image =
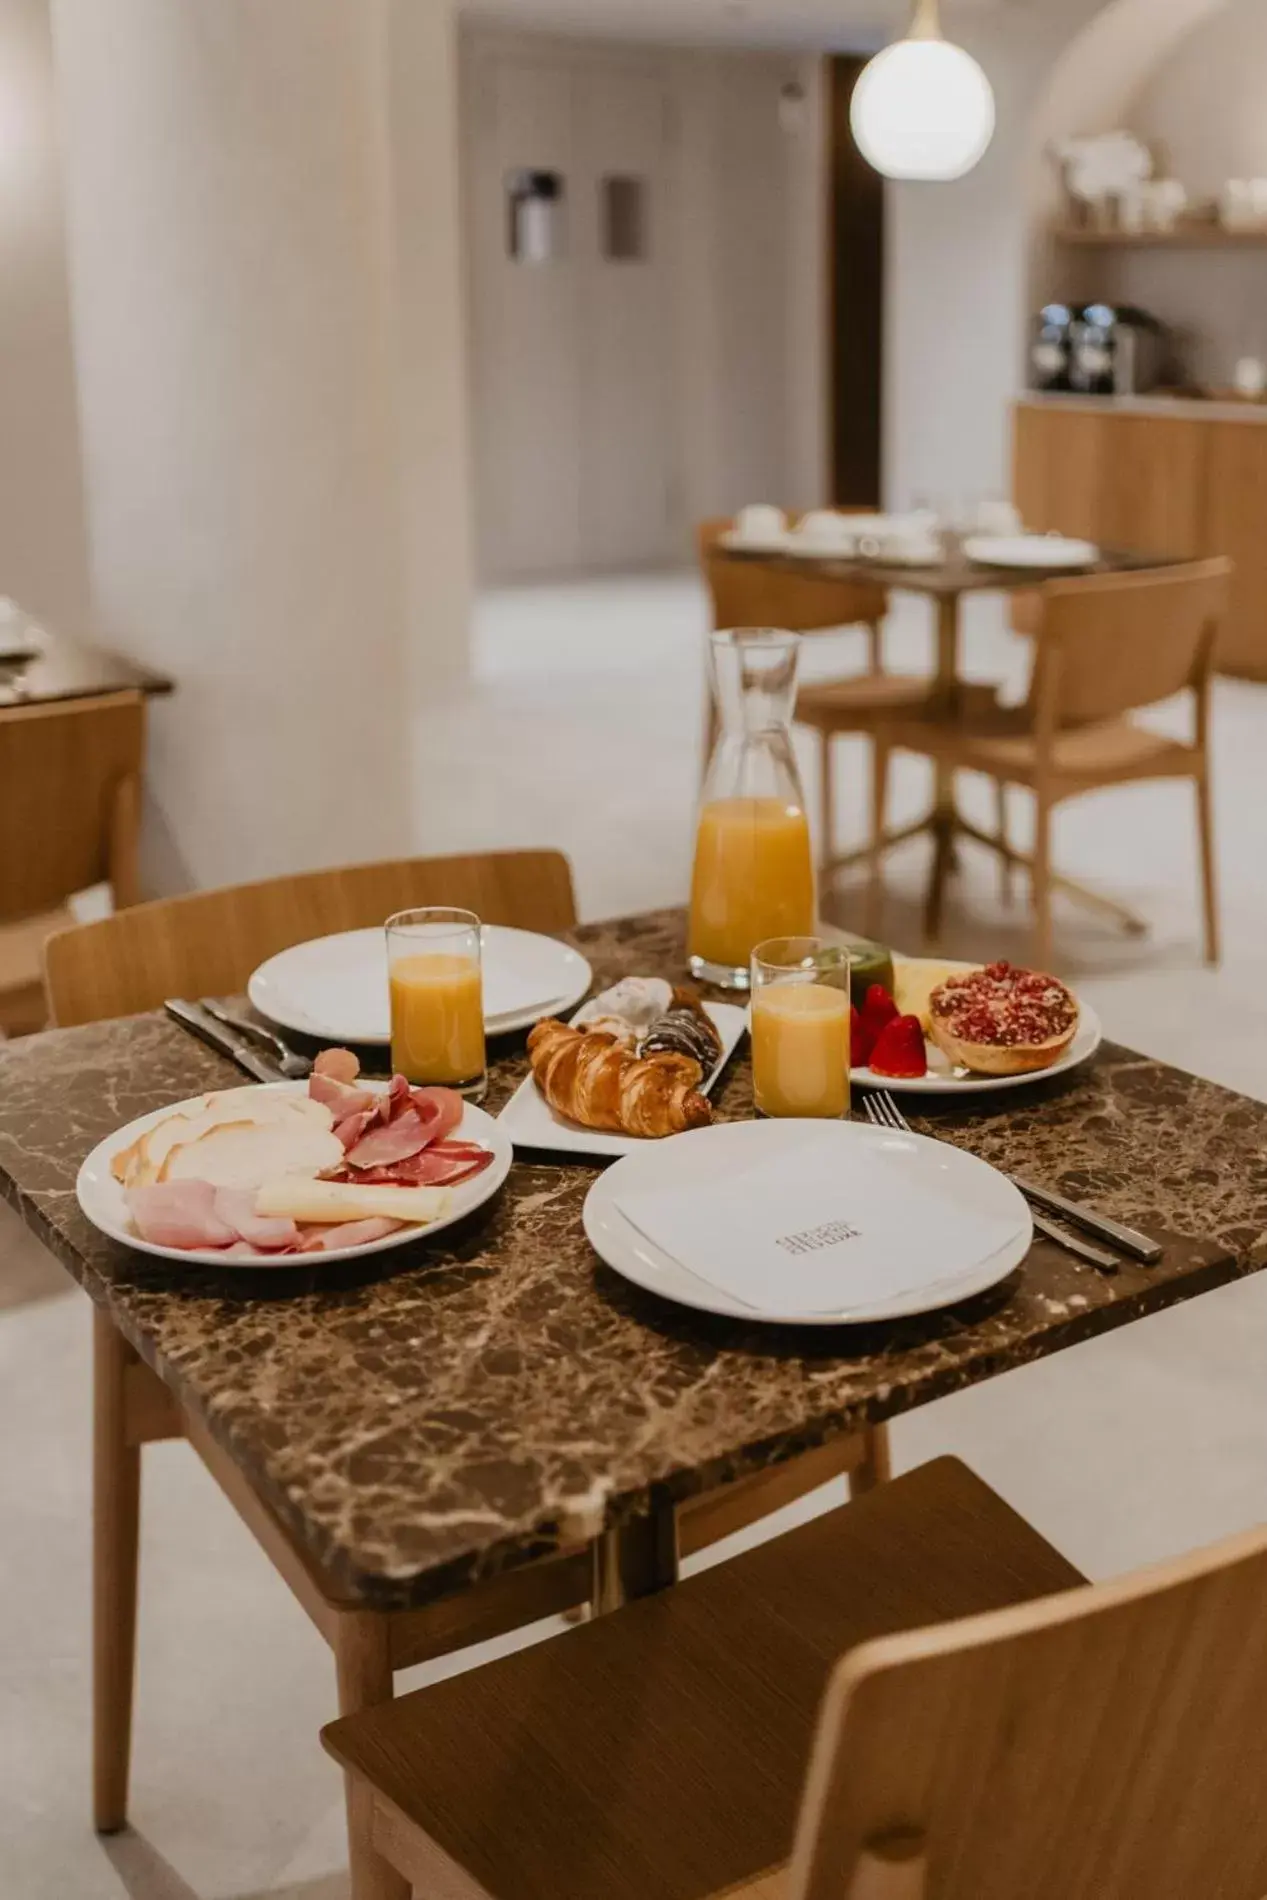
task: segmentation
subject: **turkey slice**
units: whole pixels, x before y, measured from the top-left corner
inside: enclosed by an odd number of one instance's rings
[[[197,1103],[161,1120],[128,1151],[126,1170],[121,1178],[127,1186],[144,1185],[167,1179],[167,1161],[173,1150],[199,1138],[202,1134],[223,1123],[248,1120],[261,1125],[296,1120],[327,1130],[333,1125],[330,1111],[304,1094],[270,1093],[254,1085],[207,1094]]]
[[[286,1115],[218,1121],[172,1145],[163,1161],[163,1180],[202,1180],[224,1188],[254,1189],[281,1176],[313,1177],[343,1165],[343,1145],[331,1129],[306,1116]]]

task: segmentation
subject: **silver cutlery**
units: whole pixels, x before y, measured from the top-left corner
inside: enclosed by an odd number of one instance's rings
[[[1076,1258],[1106,1273],[1116,1272],[1121,1263],[1116,1256],[1070,1234],[1040,1213],[1034,1212],[1031,1204],[1031,1213],[1035,1230]],[[908,1133],[913,1132],[892,1094],[886,1090],[877,1090],[867,1094],[864,1100],[864,1114],[873,1125]],[[1029,1199],[1025,1184],[1008,1174],[1007,1178]],[[1079,1210],[1080,1217],[1084,1222],[1090,1211]],[[1063,1207],[1073,1208],[1075,1204],[1064,1202]]]
[[[234,1062],[258,1082],[273,1083],[283,1079],[276,1063],[270,1061],[244,1037],[217,1022],[203,1010],[183,999],[166,999],[164,1006],[166,1013],[183,1028]]]
[[[210,998],[202,998],[197,1006],[226,1028],[235,1030],[272,1053],[284,1078],[294,1080],[306,1079],[312,1074],[312,1059],[292,1049],[279,1035],[253,1020],[237,1015]]]

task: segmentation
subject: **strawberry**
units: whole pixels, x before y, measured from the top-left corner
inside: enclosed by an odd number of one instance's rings
[[[899,1012],[889,991],[883,985],[873,984],[868,990],[861,1014],[861,1046],[866,1054],[860,1059],[867,1062],[883,1030],[897,1018]]]
[[[927,1075],[927,1054],[923,1032],[919,1019],[912,1015],[895,1017],[882,1031],[871,1053],[870,1066],[874,1073],[891,1077],[908,1079]]]
[[[851,1005],[850,1016],[850,1037],[849,1046],[851,1067],[864,1067],[868,1066],[874,1039],[864,1025],[862,1016],[856,1005]]]

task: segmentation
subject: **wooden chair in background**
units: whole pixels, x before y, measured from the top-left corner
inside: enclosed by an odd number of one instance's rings
[[[135,1646],[141,1445],[156,1439],[186,1437],[335,1653],[339,1710],[349,1713],[392,1697],[394,1672],[549,1617],[603,1603],[598,1561],[588,1544],[490,1580],[470,1591],[416,1610],[376,1611],[331,1593],[329,1582],[196,1418],[185,1412],[99,1308],[94,1313],[94,1810],[98,1830],[114,1831],[126,1822]],[[45,946],[49,1003],[59,1026],[156,1008],[169,995],[236,994],[260,961],[291,944],[336,931],[377,925],[397,909],[437,902],[472,909],[487,921],[553,933],[568,931],[577,921],[570,865],[560,853],[544,851],[386,863],[308,874],[155,902],[57,935]],[[680,1505],[676,1515],[680,1553],[688,1556],[843,1475],[858,1496],[888,1477],[888,1440],[881,1426]],[[369,1865],[358,1871],[353,1900],[401,1900],[407,1889],[391,1869]],[[349,1829],[354,1839],[363,1829],[350,1792]]]
[[[834,741],[842,735],[873,739],[878,726],[896,714],[919,709],[927,702],[931,683],[925,676],[887,673],[883,665],[883,622],[889,608],[886,589],[865,581],[834,579],[812,571],[799,572],[784,564],[726,558],[718,546],[721,534],[733,525],[728,518],[705,521],[696,532],[701,567],[710,596],[714,629],[766,626],[810,634],[862,625],[868,635],[868,670],[841,680],[803,685],[798,696],[795,719],[818,735],[820,770],[820,873],[826,877],[864,859],[870,853],[858,850],[840,857],[835,847]],[[712,689],[706,691],[705,763],[710,755],[719,730]]]
[[[46,935],[73,922],[65,903],[71,896],[99,883],[108,883],[116,909],[137,902],[137,846],[145,741],[145,705],[140,693],[130,692],[84,700],[0,709],[0,1031],[22,1033],[42,1027],[46,1011],[41,976],[41,951]]]
[[[1051,820],[1056,804],[1089,792],[1143,780],[1190,778],[1196,793],[1207,962],[1218,963],[1220,950],[1209,750],[1210,697],[1216,641],[1228,598],[1231,563],[1218,559],[1144,572],[1055,581],[1036,591],[1042,613],[1025,612],[1025,630],[1033,629],[1036,642],[1030,692],[1023,707],[991,709],[957,719],[901,715],[889,724],[878,749],[878,829],[882,828],[890,750],[910,749],[954,768],[981,771],[1000,783],[1028,788],[1035,798],[1035,848],[1030,870],[1034,918],[1034,956],[1041,967],[1050,965],[1052,949],[1051,896],[1062,881],[1051,867]],[[1194,735],[1189,743],[1157,734],[1126,715],[1187,691],[1194,702]]]
[[[1261,1900],[1267,1889],[1267,1731],[1260,1716],[1267,1693],[1267,1530],[1246,1533],[1200,1554],[1095,1588],[958,1461],[944,1458],[772,1545],[563,1639],[547,1656],[529,1650],[490,1666],[462,1690],[445,1684],[325,1730],[325,1746],[372,1794],[372,1842],[426,1894],[471,1900],[929,1900]]]

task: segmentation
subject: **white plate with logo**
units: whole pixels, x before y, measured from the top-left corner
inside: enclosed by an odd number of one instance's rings
[[[1055,536],[1023,535],[1012,537],[970,536],[963,543],[963,552],[968,559],[978,564],[1009,569],[1062,570],[1086,569],[1100,560],[1100,548],[1088,541]]]
[[[692,1308],[749,1322],[821,1326],[881,1322],[935,1310],[969,1299],[1006,1279],[1027,1256],[1033,1237],[1032,1217],[1022,1195],[1003,1175],[979,1159],[946,1143],[852,1122],[754,1121],[713,1126],[661,1143],[643,1143],[593,1184],[583,1208],[584,1231],[598,1254],[613,1270],[643,1289]],[[759,1309],[743,1302],[659,1248],[623,1214],[618,1200],[634,1190],[677,1187],[739,1179],[749,1170],[809,1141],[820,1142],[827,1140],[883,1157],[905,1207],[923,1197],[949,1198],[967,1212],[1004,1223],[1011,1237],[989,1255],[969,1260],[930,1255],[926,1279],[919,1286],[887,1299],[859,1301],[851,1297],[847,1269],[842,1267],[839,1306],[810,1315],[786,1309],[774,1284]],[[797,1263],[790,1258],[780,1274],[794,1274]]]
[[[254,971],[247,984],[250,1001],[261,1014],[281,1026],[330,1042],[385,1046],[391,1040],[385,933],[381,927],[340,933],[298,944],[272,957]],[[587,960],[567,944],[542,934],[487,924],[482,931],[483,979],[486,1031],[493,1035],[525,1028],[544,1017],[572,1008],[588,993],[593,973]]]
[[[550,1108],[530,1073],[498,1116],[498,1125],[509,1135],[517,1148],[601,1158],[618,1158],[652,1146],[661,1147],[682,1137],[668,1137],[658,1140],[587,1128],[566,1118]],[[706,1003],[705,1008],[722,1038],[723,1053],[709,1076],[701,1083],[701,1092],[708,1095],[733,1054],[747,1027],[747,1009],[734,1005]]]

